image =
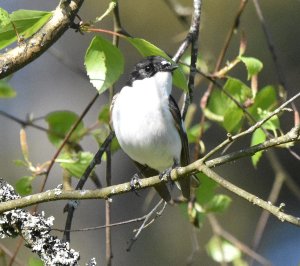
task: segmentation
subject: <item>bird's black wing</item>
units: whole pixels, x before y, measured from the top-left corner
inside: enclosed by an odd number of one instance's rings
[[[154,186],[154,187],[160,196],[160,197],[164,199],[165,201],[170,203],[172,199],[169,191],[166,184],[164,183],[160,183]],[[154,176],[159,174],[159,172],[158,171],[153,169],[148,166],[143,165],[135,161],[134,162],[135,164],[139,170],[141,174],[145,177],[149,177]]]
[[[169,109],[174,119],[174,124],[179,133],[182,145],[181,155],[180,162],[180,166],[184,166],[188,165],[190,161],[189,152],[188,142],[187,135],[184,128],[183,127],[183,123],[180,111],[178,106],[176,102],[172,96],[170,94],[169,99]],[[190,178],[183,178],[178,181],[179,184],[181,188],[182,194],[185,198],[189,199],[190,197],[190,182],[191,184]]]

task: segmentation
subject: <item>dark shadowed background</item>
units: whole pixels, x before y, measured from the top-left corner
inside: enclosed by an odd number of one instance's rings
[[[27,115],[32,113],[36,117],[43,116],[52,111],[59,110],[70,110],[80,114],[96,92],[89,82],[85,72],[83,61],[85,53],[93,34],[82,35],[70,29],[49,51],[14,75],[10,82],[18,93],[16,98],[9,100],[0,100],[0,109],[25,120]],[[126,252],[127,242],[132,236],[132,231],[137,225],[133,224],[112,228],[113,265],[184,265],[192,249],[192,228],[179,207],[168,207],[160,218],[142,233],[130,252]],[[129,1],[119,0],[120,14],[123,26],[130,34],[150,41],[171,54],[175,52],[186,33],[186,29],[171,11],[164,1]],[[300,35],[300,1],[292,0],[260,1],[260,3],[275,44],[278,56],[289,86],[288,95],[291,96],[299,91],[300,71],[300,55],[299,51]],[[213,1],[203,0],[200,39],[200,54],[212,70],[238,8],[240,0],[217,0]],[[297,265],[300,261],[299,245],[300,241],[300,228],[282,222],[271,217],[258,251],[275,265]],[[258,165],[258,170],[254,169],[249,158],[218,168],[217,172],[236,184],[266,200],[271,188],[274,176],[267,159],[263,158]],[[259,77],[259,86],[278,83],[274,66],[261,28],[251,0],[249,2],[241,18],[240,29],[245,32],[248,42],[246,55],[258,58],[264,62],[264,68]],[[223,190],[234,199],[229,211],[217,216],[223,227],[248,245],[251,241],[261,209]],[[25,170],[14,165],[13,160],[22,158],[19,142],[19,134],[20,126],[12,121],[0,116],[0,158],[1,176],[13,184],[20,177],[27,174]],[[95,257],[100,266],[105,264],[105,231],[101,230],[71,234],[71,246],[82,254],[82,266],[90,257]],[[156,203],[158,197],[148,206],[144,204],[148,191],[142,191],[139,198],[133,193],[112,198],[112,221],[116,222],[142,216]],[[76,211],[73,228],[81,228],[105,224],[104,209],[104,201],[84,201]],[[45,134],[29,127],[27,131],[31,160],[36,163],[49,160],[55,153],[54,147],[49,143]],[[119,151],[113,158],[113,184],[127,181],[135,172],[134,166],[123,152]],[[0,0],[0,6],[9,11],[20,9],[53,10],[59,1],[23,0]],[[211,235],[211,229],[207,221],[197,235],[200,243],[200,250],[195,257],[194,265],[218,265],[206,256],[205,245]],[[94,19],[105,11],[109,1],[96,1],[90,0],[85,2],[79,14],[86,21]],[[137,52],[122,41],[120,47],[126,59],[126,72],[116,85],[117,91],[122,87],[131,68],[140,58]],[[55,228],[63,228],[66,216],[62,214],[63,202],[54,202],[40,205],[38,210],[45,210],[47,216],[56,216]],[[289,173],[299,184],[299,162],[284,150],[279,150],[278,154]],[[278,202],[286,203],[285,211],[300,216],[299,201],[284,187]],[[216,126],[210,129],[203,140],[208,150],[216,145],[226,137],[226,131]],[[103,93],[84,120],[86,125],[90,125],[97,119],[98,111],[107,100],[107,94]],[[61,169],[56,166],[49,177],[47,188],[56,187],[61,181]],[[231,60],[237,55],[240,36],[240,32],[233,37],[226,60]],[[88,138],[83,141],[84,148],[95,153],[98,147],[94,141]],[[195,98],[196,104],[207,86],[207,81],[196,87]],[[246,81],[246,71],[241,66],[231,74]],[[112,26],[112,20],[110,16],[97,26],[109,30]],[[231,151],[249,145],[249,138],[231,147]],[[293,116],[286,116],[283,127],[288,130],[292,124]],[[14,251],[17,241],[5,239],[4,243]],[[25,247],[18,256],[24,261],[29,252]],[[97,172],[103,181],[104,173],[104,166],[97,167]],[[180,1],[190,7],[192,1]],[[93,188],[92,184],[88,183],[86,188]],[[36,190],[40,186],[36,180]],[[299,107],[299,100],[295,105]]]

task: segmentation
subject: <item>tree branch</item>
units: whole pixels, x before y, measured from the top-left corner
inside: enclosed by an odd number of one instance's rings
[[[201,172],[202,172],[212,179],[220,185],[252,203],[270,212],[282,221],[286,221],[295,225],[300,226],[300,220],[293,216],[284,213],[277,207],[240,188],[229,182],[211,170],[209,167],[214,167],[244,156],[252,155],[258,151],[264,150],[274,146],[290,142],[300,141],[300,126],[297,127],[293,128],[286,134],[280,137],[269,140],[261,144],[233,153],[221,157],[207,162],[204,164],[202,159],[198,160],[187,166],[173,169],[170,175],[171,180],[175,181],[182,178]],[[0,204],[0,213],[18,208],[22,208],[39,203],[53,201],[70,199],[74,200],[95,199],[106,199],[110,197],[132,191],[130,184],[130,182],[94,190],[72,191],[63,191],[58,188],[44,192],[5,202]],[[140,179],[140,189],[143,189],[154,186],[162,182],[166,182],[166,180],[162,180],[158,175],[150,178]]]
[[[0,79],[1,79],[15,72],[34,60],[46,51],[50,46],[56,42],[69,27],[82,4],[85,0],[76,0],[70,1],[62,0],[55,10],[51,19],[37,32],[30,38],[23,43],[5,53],[0,54]]]

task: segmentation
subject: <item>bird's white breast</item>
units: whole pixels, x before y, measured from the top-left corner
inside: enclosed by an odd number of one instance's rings
[[[152,77],[145,80],[135,80],[132,87],[128,86],[124,87],[116,98],[112,112],[112,121],[116,136],[123,150],[134,160],[142,164],[147,165],[154,169],[161,171],[172,166],[174,162],[174,158],[178,162],[180,161],[181,145],[180,135],[174,125],[174,120],[168,106],[169,98],[172,86],[172,77],[170,73],[166,72],[160,72]]]

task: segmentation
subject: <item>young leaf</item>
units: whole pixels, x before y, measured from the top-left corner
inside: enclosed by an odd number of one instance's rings
[[[229,206],[232,200],[231,199],[229,196],[221,194],[217,195],[215,195],[208,203],[206,207],[206,211],[209,212],[221,212],[226,210]]]
[[[204,112],[206,116],[209,119],[214,121],[221,122],[223,127],[230,132],[235,130],[241,119],[243,114],[239,107],[223,92],[219,90],[213,90],[208,104],[208,108]],[[226,82],[224,86],[224,90],[228,93],[237,101],[242,104],[248,99],[251,98],[252,93],[250,88],[238,79],[233,78],[229,77]]]
[[[250,88],[245,84],[241,81],[237,79],[230,77],[229,77],[226,82],[224,86],[224,90],[225,90],[236,100],[240,103],[243,103],[248,99],[252,97],[252,93],[251,88]],[[226,96],[226,99],[228,103],[228,105],[236,105],[233,101]]]
[[[155,55],[161,56],[171,61],[170,57],[162,50],[153,44],[143,39],[139,38],[134,38],[128,37],[125,39],[134,46],[143,57]],[[179,68],[174,71],[173,76],[173,82],[175,86],[185,91],[188,91],[187,82],[185,76],[180,66]]]
[[[13,87],[9,85],[6,81],[2,80],[0,80],[0,98],[11,98],[15,97],[17,93],[16,92],[13,88]]]
[[[225,100],[224,95],[220,90],[214,89],[211,94],[209,102],[207,107],[204,111],[205,116],[209,119],[213,121],[222,122],[224,121],[224,115],[228,107],[228,103],[226,99]]]
[[[263,130],[259,128],[253,133],[251,140],[251,146],[253,146],[261,143],[265,141],[266,140],[266,136]],[[262,155],[262,151],[260,151],[256,153],[251,157],[252,163],[254,166],[255,167],[256,167],[258,162]]]
[[[48,124],[49,130],[48,137],[50,142],[57,147],[59,146],[66,135],[69,131],[73,124],[77,121],[78,117],[78,115],[77,114],[70,111],[54,111],[56,112],[49,113],[46,117],[45,119]],[[82,121],[81,121],[73,133],[69,140],[69,141],[74,142],[78,141],[82,138],[83,134],[85,131],[84,126]]]
[[[25,177],[21,177],[16,183],[16,189],[17,193],[18,193],[22,196],[29,195],[32,191],[32,182],[34,179],[34,177],[30,176],[23,176]]]
[[[206,247],[207,252],[212,258],[214,260],[219,263],[223,261],[228,262],[226,263],[232,262],[237,259],[241,257],[241,251],[236,247],[227,241],[224,240],[219,237],[215,236],[213,236],[208,243]]]
[[[43,26],[49,19],[52,15],[51,12],[32,10],[17,10],[10,15],[10,19],[11,23],[6,24],[4,27],[0,27],[0,49],[4,48],[12,43],[17,40],[17,33],[23,37],[27,38],[31,36]]]
[[[200,133],[202,129],[200,125],[201,124],[196,124],[191,127],[187,129],[187,134],[189,143],[193,143],[197,141],[199,138]],[[209,124],[207,123],[205,123],[204,126],[204,130],[207,130],[209,128]]]
[[[267,86],[258,91],[254,100],[254,104],[249,108],[249,111],[254,118],[259,119],[260,117],[258,114],[258,109],[267,110],[272,111],[277,105],[276,89],[272,86]]]
[[[110,108],[108,104],[107,104],[103,106],[102,107],[99,113],[98,118],[99,121],[106,124],[109,124],[110,120]]]
[[[70,172],[70,174],[78,178],[80,178],[92,160],[94,156],[92,153],[88,152],[80,152],[75,154],[65,153],[61,154],[57,160],[56,158],[56,162],[60,163],[61,167],[65,169]]]
[[[240,60],[245,64],[248,74],[247,80],[251,79],[252,76],[256,75],[261,71],[263,67],[263,63],[259,60],[255,58],[251,57],[249,57],[239,56]]]
[[[215,191],[215,190],[218,186],[218,184],[214,181],[202,173],[198,173],[197,176],[201,184],[197,190],[197,202],[198,202],[202,205],[207,203],[208,202],[213,198]]]
[[[233,107],[228,108],[224,115],[223,127],[225,128],[227,132],[232,133],[236,133],[239,129],[240,128],[243,116],[243,112],[240,108],[236,106],[231,106]]]
[[[5,26],[10,23],[10,20],[9,13],[5,10],[0,7],[0,28],[4,27]]]
[[[98,91],[100,93],[104,92],[104,91],[115,83],[123,72],[124,70],[124,59],[122,54],[119,49],[110,42],[99,36],[94,37],[87,50],[84,63],[91,83]]]

